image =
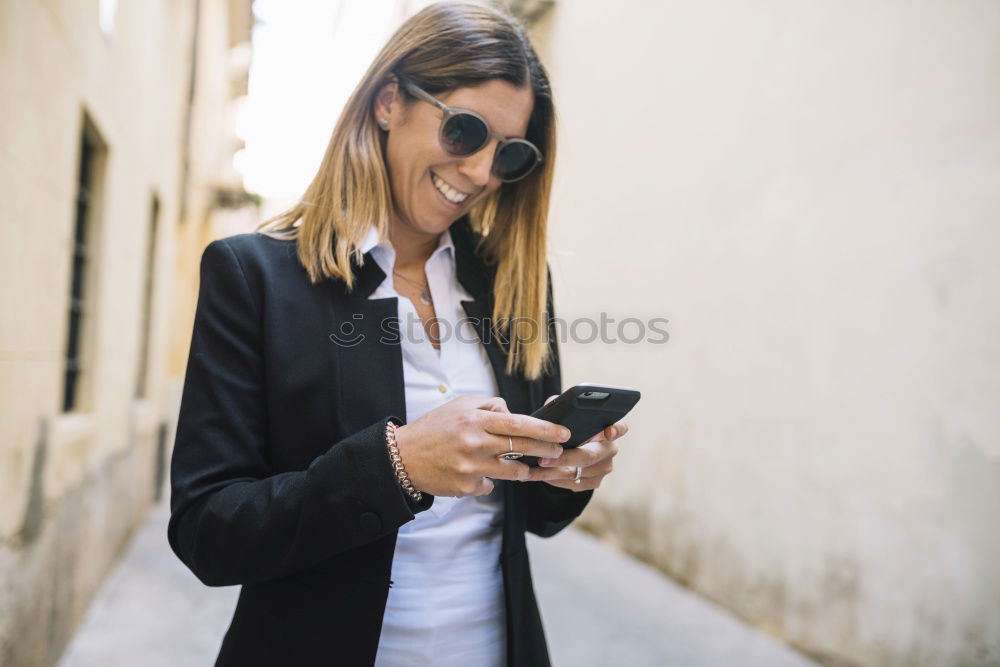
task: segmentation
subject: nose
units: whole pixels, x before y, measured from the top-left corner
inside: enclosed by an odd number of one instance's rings
[[[458,165],[458,171],[472,182],[476,187],[485,187],[488,183],[491,176],[494,157],[498,141],[494,139],[484,147],[472,155],[461,159]]]

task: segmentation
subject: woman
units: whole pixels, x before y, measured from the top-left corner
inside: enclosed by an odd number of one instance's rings
[[[521,28],[507,14],[475,4],[445,3],[430,6],[406,22],[379,54],[341,114],[320,169],[301,203],[257,232],[214,241],[202,255],[200,292],[172,463],[171,547],[205,584],[244,586],[217,665],[547,665],[548,655],[532,587],[524,531],[551,537],[578,516],[610,467],[624,423],[610,427],[577,450],[562,450],[567,429],[527,416],[561,388],[545,250],[546,217],[555,151],[554,112],[546,74]],[[516,461],[519,454],[543,457],[537,469]]]

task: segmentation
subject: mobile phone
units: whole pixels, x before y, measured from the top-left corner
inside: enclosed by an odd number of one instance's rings
[[[571,437],[561,445],[565,448],[573,448],[579,446],[606,427],[619,421],[634,407],[641,397],[640,392],[634,389],[623,387],[590,383],[581,383],[565,391],[552,401],[535,411],[531,416],[561,425],[570,429]],[[537,465],[537,457],[524,455],[519,461],[533,467]]]

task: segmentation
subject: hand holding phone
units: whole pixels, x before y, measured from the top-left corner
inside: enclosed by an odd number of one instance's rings
[[[606,427],[619,421],[634,407],[641,397],[640,392],[630,388],[589,383],[583,383],[574,386],[534,412],[531,416],[562,425],[570,429],[571,437],[561,445],[565,448],[573,448],[583,444]],[[538,466],[537,457],[525,456],[519,461],[533,467]]]

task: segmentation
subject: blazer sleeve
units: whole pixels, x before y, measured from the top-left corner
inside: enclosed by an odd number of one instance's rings
[[[171,548],[204,584],[219,586],[254,583],[285,576],[310,567],[337,554],[381,538],[414,518],[415,513],[428,508],[434,499],[428,493],[418,505],[397,483],[386,451],[384,431],[387,420],[401,421],[390,415],[332,445],[303,471],[275,473],[269,466],[267,450],[282,444],[267,442],[262,330],[260,314],[238,259],[225,239],[212,242],[202,254],[199,294],[171,464],[171,515],[167,532]]]
[[[544,482],[533,482],[517,485],[524,495],[527,514],[527,530],[541,537],[550,537],[558,533],[580,515],[592,497],[594,490],[576,491],[556,487]],[[548,315],[547,330],[551,349],[552,363],[549,371],[542,376],[543,402],[550,396],[561,393],[561,368],[558,347],[558,332],[555,325],[554,303],[551,273],[549,269],[548,274]]]

